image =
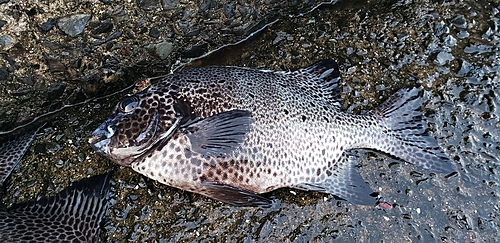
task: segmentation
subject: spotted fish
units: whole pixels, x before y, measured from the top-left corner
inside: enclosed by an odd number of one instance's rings
[[[417,88],[402,88],[384,103],[366,115],[349,114],[342,110],[339,88],[339,72],[337,64],[329,59],[292,72],[263,70],[235,67],[208,67],[188,69],[169,75],[150,79],[152,84],[149,88],[123,99],[116,107],[109,118],[94,131],[89,141],[94,149],[120,165],[129,166],[134,170],[167,185],[193,192],[234,205],[243,206],[269,206],[272,202],[260,194],[284,187],[288,187],[330,193],[356,204],[374,205],[376,201],[369,186],[359,174],[354,157],[350,153],[350,149],[365,148],[379,150],[435,172],[448,173],[455,170],[455,166],[433,138],[425,134],[419,92]]]
[[[107,198],[108,196],[110,177],[109,173],[89,178],[76,182],[56,195],[17,204],[6,210],[0,209],[0,242],[97,242],[100,223],[106,212],[109,204]]]

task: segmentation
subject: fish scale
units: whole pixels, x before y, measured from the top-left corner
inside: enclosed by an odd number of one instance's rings
[[[376,201],[369,186],[362,178],[357,170],[355,157],[351,155],[351,149],[366,148],[382,151],[436,172],[448,173],[455,170],[455,166],[433,138],[426,134],[422,119],[421,103],[418,88],[403,88],[377,108],[365,115],[355,115],[342,111],[340,102],[338,65],[331,58],[295,71],[273,71],[234,67],[211,67],[187,69],[179,73],[151,79],[152,84],[150,88],[126,98],[119,103],[109,118],[95,130],[89,142],[95,150],[119,164],[127,166],[144,175],[167,185],[198,193],[233,205],[244,206],[271,206],[271,201],[260,194],[284,187],[289,187],[330,193],[357,204],[374,205]]]

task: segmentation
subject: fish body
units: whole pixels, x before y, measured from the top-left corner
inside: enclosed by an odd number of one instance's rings
[[[426,134],[422,121],[421,102],[418,89],[403,88],[377,108],[366,115],[353,115],[342,110],[340,101],[338,65],[329,59],[292,72],[262,70],[234,67],[209,67],[188,69],[178,73],[151,79],[152,85],[147,89],[126,98],[118,104],[110,117],[93,132],[90,144],[99,152],[121,165],[129,166],[136,171],[167,185],[202,194],[221,201],[240,206],[269,206],[271,201],[259,195],[282,187],[289,187],[330,193],[354,203],[373,205],[377,200],[371,196],[372,191],[357,171],[355,159],[350,154],[350,149],[367,148],[382,151],[436,172],[452,172],[456,168],[434,139]]]

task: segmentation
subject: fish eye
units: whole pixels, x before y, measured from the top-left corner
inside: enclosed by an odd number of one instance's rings
[[[130,112],[136,108],[138,104],[138,101],[137,97],[129,97],[125,99],[119,104],[119,106],[120,110],[126,113]]]

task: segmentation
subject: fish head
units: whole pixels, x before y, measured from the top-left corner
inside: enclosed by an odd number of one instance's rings
[[[93,132],[89,142],[96,151],[120,165],[124,166],[128,166],[158,143],[169,139],[177,130],[181,124],[190,113],[189,107],[185,102],[179,101],[170,95],[167,95],[162,92],[145,92],[126,97],[121,101],[117,105],[108,119],[104,122]]]

